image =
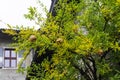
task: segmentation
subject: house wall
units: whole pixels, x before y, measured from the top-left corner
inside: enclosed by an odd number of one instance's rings
[[[19,73],[16,72],[17,68],[16,69],[10,68],[4,68],[3,66],[4,64],[4,49],[7,48],[11,48],[10,44],[13,42],[8,38],[8,39],[1,38],[3,39],[0,38],[0,50],[2,47],[3,53],[0,57],[0,67],[1,67],[3,68],[0,68],[0,80],[25,80],[25,76],[27,75]],[[19,60],[20,62],[20,57],[19,59],[17,54],[17,64]]]
[[[9,40],[4,39],[0,39],[0,47],[2,50],[1,54],[0,59],[0,67],[3,67],[3,63],[4,65],[3,61],[4,59],[3,58],[4,54],[2,54],[4,52],[4,48],[6,48],[10,47],[10,44],[12,41],[8,39]]]
[[[31,49],[30,53],[27,57],[25,61],[26,65],[26,66],[30,66],[33,58],[33,55],[34,51],[35,50]]]
[[[0,80],[25,80],[26,75],[21,73],[17,73],[16,70],[17,69],[0,69]]]

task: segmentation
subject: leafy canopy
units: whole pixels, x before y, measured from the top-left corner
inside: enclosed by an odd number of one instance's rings
[[[105,79],[106,80],[116,80],[120,79],[120,68],[119,70],[120,64],[120,31],[120,0],[73,0],[69,1],[65,0],[59,0],[54,9],[56,14],[52,17],[51,13],[48,13],[46,21],[43,17],[42,18],[36,8],[32,7],[29,8],[29,13],[25,15],[25,17],[31,20],[35,21],[36,24],[40,26],[40,30],[36,30],[33,28],[15,27],[15,28],[20,30],[19,34],[18,32],[13,34],[13,30],[9,31],[12,35],[16,35],[14,39],[16,40],[17,51],[21,50],[25,50],[23,58],[19,66],[19,68],[22,63],[22,61],[24,61],[28,55],[31,48],[35,49],[35,51],[38,46],[39,48],[39,56],[40,56],[47,53],[47,50],[52,51],[52,57],[49,59],[48,57],[44,59],[41,63],[36,63],[31,67],[28,68],[28,74],[31,80],[79,80],[77,79],[85,80],[97,80],[97,79],[101,80]],[[30,42],[29,39],[30,35],[35,35],[37,38],[35,42]],[[34,75],[29,75],[32,71],[33,73]],[[35,74],[33,71],[34,70],[35,70]],[[42,21],[42,26],[41,24]],[[11,29],[13,28],[12,26]]]

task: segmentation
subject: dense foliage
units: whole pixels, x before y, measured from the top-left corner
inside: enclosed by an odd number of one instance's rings
[[[51,55],[53,55],[50,57],[48,56],[43,59],[40,63],[35,63],[31,65],[32,67],[27,68],[28,76],[29,76],[31,80],[119,80],[120,78],[120,24],[120,0],[73,0],[69,1],[65,0],[59,0],[54,9],[57,15],[53,16],[49,13],[47,19],[44,23],[43,20],[44,20],[38,13],[36,8],[29,7],[29,14],[26,14],[25,17],[31,20],[34,20],[40,27],[39,31],[32,28],[15,27],[16,29],[20,29],[20,32],[16,34],[15,32],[11,32],[9,31],[12,35],[16,35],[15,39],[18,43],[14,44],[18,46],[17,51],[21,50],[25,50],[23,58],[20,64],[24,61],[29,53],[30,49],[35,49],[39,47],[39,52],[38,50],[39,56],[40,56],[44,55],[51,51],[52,51]],[[36,40],[35,42],[31,42],[28,38],[31,36],[29,35],[35,35],[37,39]],[[42,26],[40,23],[42,20]]]

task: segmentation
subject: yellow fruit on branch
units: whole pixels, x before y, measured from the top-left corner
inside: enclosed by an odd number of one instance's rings
[[[36,41],[36,39],[37,39],[35,35],[30,35],[29,40],[32,42]]]
[[[96,52],[101,56],[103,54],[103,50],[101,49],[100,49]]]
[[[78,33],[78,29],[76,28],[74,28],[73,31],[74,33]]]
[[[62,43],[63,41],[63,39],[61,38],[57,38],[56,42],[58,43]]]

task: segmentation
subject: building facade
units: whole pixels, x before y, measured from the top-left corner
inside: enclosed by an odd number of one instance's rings
[[[0,80],[24,80],[25,78],[25,74],[17,73],[16,71],[18,67],[19,66],[17,66],[19,62],[22,57],[22,52],[23,52],[22,50],[19,54],[15,52],[15,48],[11,46],[11,43],[15,42],[12,40],[12,36],[11,36],[8,34],[3,33],[2,30],[4,29],[0,29]],[[28,61],[25,61],[22,66],[22,67],[26,67],[26,62]],[[28,59],[30,59],[29,57]]]

